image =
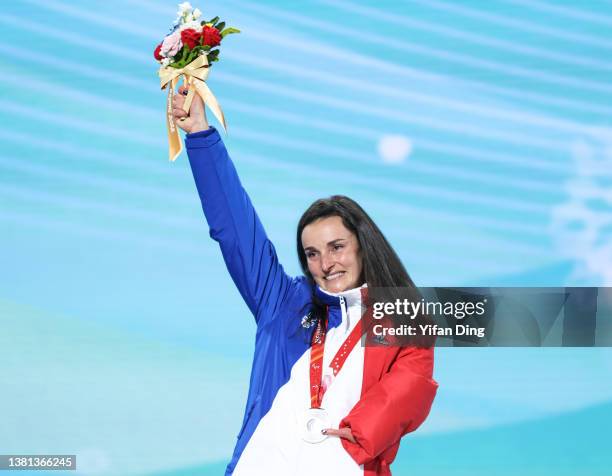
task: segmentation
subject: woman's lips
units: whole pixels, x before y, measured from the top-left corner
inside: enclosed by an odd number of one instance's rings
[[[343,271],[341,272],[337,272],[332,274],[325,277],[323,278],[327,281],[331,281],[337,279],[345,274],[345,272]]]

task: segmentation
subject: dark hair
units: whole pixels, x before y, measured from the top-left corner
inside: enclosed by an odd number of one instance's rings
[[[327,217],[338,216],[342,219],[343,225],[356,236],[359,246],[362,262],[362,272],[361,281],[367,283],[369,288],[383,288],[406,287],[415,288],[414,284],[397,255],[379,228],[365,211],[353,200],[348,197],[340,195],[335,195],[328,198],[317,200],[307,209],[300,219],[297,228],[297,251],[301,267],[304,274],[311,282],[314,290],[314,280],[308,269],[307,258],[303,248],[301,238],[304,228],[315,221]],[[315,317],[321,317],[324,313],[323,306],[313,293],[313,312]]]

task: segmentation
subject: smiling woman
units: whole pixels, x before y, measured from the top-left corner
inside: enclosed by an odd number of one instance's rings
[[[331,216],[320,218],[305,226],[301,232],[301,246],[302,250],[299,255],[305,255],[308,266],[307,271],[319,287],[325,291],[338,293],[349,289],[358,287],[363,283],[362,268],[362,260],[358,240],[354,233],[344,225],[341,216]]]
[[[179,126],[187,132],[186,143],[189,160],[212,238],[219,242],[228,270],[257,322],[255,353],[245,415],[231,462],[227,465],[226,475],[308,475],[316,473],[334,475],[388,475],[403,435],[416,429],[427,417],[437,389],[433,376],[433,349],[412,347],[364,347],[358,344],[364,332],[362,325],[362,303],[366,302],[368,287],[415,287],[400,260],[374,222],[357,203],[347,197],[335,196],[314,202],[300,219],[297,232],[297,249],[304,276],[291,278],[284,271],[216,130],[208,127],[203,102],[196,94],[188,114],[182,108],[187,90],[183,86],[173,100],[173,114]]]

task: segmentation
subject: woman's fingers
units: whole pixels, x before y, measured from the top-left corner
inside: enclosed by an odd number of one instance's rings
[[[188,113],[183,110],[182,108],[178,107],[174,107],[173,109],[173,113],[174,117],[181,118],[183,118],[188,117]]]
[[[178,94],[173,95],[172,104],[173,108],[182,108],[186,98],[186,94],[188,91],[188,89],[182,86],[180,88],[179,86]]]
[[[329,436],[337,436],[348,440],[356,444],[356,441],[352,434],[351,429],[347,427],[344,428],[336,429],[330,428],[322,430],[322,433]]]
[[[178,124],[180,128],[189,133],[193,131],[205,130],[209,127],[206,119],[206,115],[204,109],[204,104],[196,90],[188,113],[183,108],[189,88],[183,86],[179,86],[177,94],[173,94],[172,105],[172,114],[174,119]]]
[[[174,107],[172,111],[173,117],[175,121],[182,122],[189,118],[189,115],[182,108],[178,108]]]

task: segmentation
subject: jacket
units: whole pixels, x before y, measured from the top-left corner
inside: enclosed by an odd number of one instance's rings
[[[255,348],[244,418],[233,454],[225,474],[257,474],[254,469],[241,471],[241,458],[257,453],[254,444],[266,440],[252,435],[265,434],[279,401],[287,401],[287,390],[295,376],[295,369],[308,353],[313,329],[302,324],[310,309],[313,292],[318,292],[305,276],[291,277],[286,274],[247,194],[242,186],[237,173],[218,132],[212,128],[206,131],[186,135],[186,147],[195,182],[212,238],[219,244],[227,269],[256,322]],[[339,458],[349,457],[359,473],[368,476],[391,474],[389,466],[396,456],[401,436],[418,428],[428,415],[437,389],[437,384],[433,379],[433,350],[413,347],[366,347],[362,351],[360,393],[355,403],[338,422],[340,427],[350,427],[356,443],[344,439],[337,441]],[[299,474],[291,469],[277,467],[283,459],[278,459],[269,469],[262,469],[262,474]],[[271,446],[261,449],[259,464],[265,465],[274,450]],[[340,297],[329,296],[330,309],[340,309],[344,300]],[[294,458],[295,454],[283,455],[282,443],[278,457]],[[284,433],[284,441],[290,439],[290,433]]]

